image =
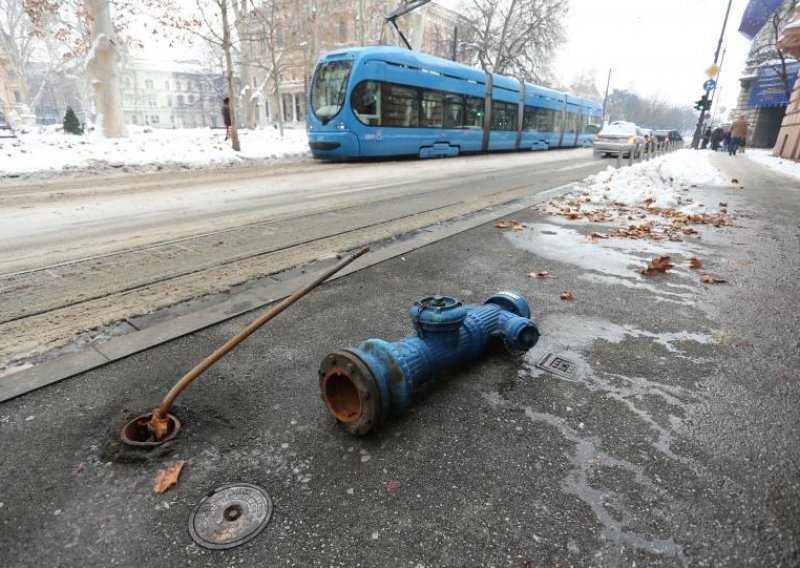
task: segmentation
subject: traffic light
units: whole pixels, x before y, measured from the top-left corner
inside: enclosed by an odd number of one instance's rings
[[[695,102],[694,109],[700,111],[708,111],[711,106],[711,102],[708,98],[708,94],[704,94],[702,98]]]

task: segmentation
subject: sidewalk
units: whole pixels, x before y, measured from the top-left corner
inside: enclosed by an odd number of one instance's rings
[[[260,330],[196,381],[173,407],[184,426],[173,445],[151,454],[133,453],[115,440],[125,420],[152,408],[184,373],[256,316],[250,313],[0,405],[0,477],[7,481],[0,492],[0,563],[10,566],[144,566],[154,562],[177,566],[476,566],[619,566],[792,565],[800,556],[800,459],[795,435],[800,403],[797,254],[800,183],[738,158],[714,157],[727,176],[744,186],[694,190],[743,214],[735,227],[705,228],[701,237],[676,244],[703,259],[704,268],[730,282],[709,287],[685,266],[650,279],[635,271],[671,243],[587,239],[597,227],[576,224],[529,209],[512,216],[525,229],[517,233],[486,224],[328,283]],[[498,348],[418,399],[409,410],[366,438],[352,438],[332,422],[319,401],[317,367],[326,354],[376,336],[395,341],[411,332],[407,307],[430,293],[445,293],[473,304],[502,289],[516,289],[528,298],[544,338],[526,357],[512,357]],[[234,482],[253,483],[270,492],[276,509],[268,527],[247,545],[226,551],[208,551],[193,544],[186,525],[199,500],[215,487]],[[577,380],[560,379],[533,366],[547,352],[563,354],[579,365]],[[177,486],[160,496],[151,492],[155,473],[179,459],[189,460]],[[528,274],[545,271],[551,278],[532,278]],[[558,299],[567,290],[576,300]]]

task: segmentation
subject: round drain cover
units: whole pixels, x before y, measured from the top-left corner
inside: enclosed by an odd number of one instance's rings
[[[255,485],[242,483],[225,485],[214,490],[203,499],[191,515],[189,526],[191,536],[198,545],[211,549],[226,549],[238,546],[252,539],[260,533],[270,520],[273,510],[272,499],[268,493]]]

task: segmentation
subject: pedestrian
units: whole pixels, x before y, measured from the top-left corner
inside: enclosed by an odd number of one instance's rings
[[[231,118],[230,105],[230,101],[229,97],[225,97],[222,106],[221,111],[226,129],[225,142],[231,137],[231,125],[232,123]]]
[[[718,125],[712,132],[710,140],[712,151],[717,152],[724,137],[724,133],[723,129]]]
[[[729,149],[731,144],[731,132],[730,128],[726,128],[724,131],[723,144],[723,151],[727,153]]]
[[[748,135],[748,124],[744,115],[741,115],[737,120],[733,122],[731,129],[731,139],[728,150],[729,155],[736,155],[738,149],[744,145]]]
[[[707,149],[710,138],[712,133],[712,129],[709,127],[707,127],[703,134],[702,139],[701,149]]]

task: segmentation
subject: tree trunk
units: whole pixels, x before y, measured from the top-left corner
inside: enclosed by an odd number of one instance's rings
[[[489,147],[491,127],[493,91],[493,76],[491,72],[486,72],[486,85],[484,111],[482,147],[482,152],[488,152]]]
[[[221,12],[223,29],[223,48],[225,56],[227,91],[230,103],[231,133],[232,148],[236,151],[241,150],[238,134],[235,105],[233,73],[232,52],[230,26],[228,16],[228,0],[220,0],[219,4]]]
[[[105,137],[117,138],[126,136],[118,70],[120,55],[111,20],[109,0],[85,0],[88,14],[90,18],[90,35],[92,42],[92,49],[87,59],[87,69],[91,82],[97,116],[96,123]]]

